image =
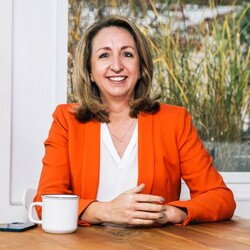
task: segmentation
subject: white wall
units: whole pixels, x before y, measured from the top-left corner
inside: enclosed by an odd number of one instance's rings
[[[1,33],[0,46],[0,105],[1,109],[0,128],[0,167],[1,171],[0,180],[0,223],[11,221],[26,220],[26,215],[21,205],[24,190],[29,187],[37,187],[41,168],[41,160],[44,152],[43,143],[47,136],[51,121],[51,115],[57,103],[66,103],[67,85],[67,30],[68,4],[67,0],[0,0],[0,29]]]

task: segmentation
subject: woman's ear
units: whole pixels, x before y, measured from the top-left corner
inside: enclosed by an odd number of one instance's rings
[[[92,73],[90,73],[90,79],[93,83],[94,81],[94,79]]]

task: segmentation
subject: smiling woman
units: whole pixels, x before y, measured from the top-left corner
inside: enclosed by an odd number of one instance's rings
[[[119,112],[121,110],[127,110],[127,105],[129,100],[133,99],[134,89],[138,79],[140,78],[140,65],[137,47],[133,38],[129,31],[123,28],[110,26],[99,31],[93,40],[91,62],[91,71],[90,76],[92,84],[96,84],[99,91],[102,102],[104,104],[108,107],[108,111],[110,115],[110,120],[113,116],[115,121],[109,123],[108,127],[112,137],[116,149],[120,157],[122,157],[129,142],[135,127],[136,126],[135,119],[131,117],[124,116],[124,118],[118,120],[113,113]],[[117,34],[111,36],[109,34]]]
[[[78,45],[75,62],[74,81],[76,85],[78,103],[59,105],[53,115],[54,120],[52,124],[48,138],[45,143],[46,149],[43,161],[43,168],[37,194],[35,200],[40,200],[43,194],[57,193],[74,194],[79,195],[79,225],[112,223],[127,226],[158,226],[168,223],[187,225],[196,222],[212,222],[231,218],[235,209],[235,204],[232,192],[225,184],[222,178],[213,165],[211,157],[204,147],[192,123],[191,117],[185,108],[163,104],[149,95],[152,85],[153,67],[152,58],[147,41],[135,24],[126,18],[118,16],[111,16],[93,24],[88,29]],[[181,178],[185,181],[190,190],[191,198],[185,201],[180,200]]]
[[[108,105],[113,105],[112,101],[119,99],[123,100],[122,103],[126,104],[133,96],[134,89],[140,74],[140,68],[139,57],[136,44],[131,34],[126,29],[117,27],[108,27],[101,29],[93,40],[92,48],[91,67],[91,79],[92,83],[95,83],[100,91],[102,102],[112,108],[117,108]],[[117,36],[110,36],[110,34],[117,34]],[[118,103],[120,106],[120,101],[114,103]],[[112,99],[111,103],[109,99]]]
[[[152,87],[153,67],[152,55],[146,40],[142,38],[140,30],[132,23],[129,23],[125,18],[115,19],[96,23],[89,28],[79,42],[75,58],[75,63],[73,79],[74,79],[74,89],[78,98],[79,105],[77,109],[76,116],[79,121],[87,121],[94,118],[103,122],[108,122],[109,118],[107,114],[107,109],[102,99],[100,102],[100,92],[93,78],[92,65],[94,63],[100,62],[102,66],[109,64],[109,69],[115,75],[105,75],[108,76],[121,76],[121,69],[117,71],[117,67],[124,67],[126,64],[132,71],[135,86],[133,96],[129,101],[132,117],[136,117],[139,111],[154,112],[158,109],[159,103],[149,96]],[[108,33],[118,30],[123,39],[118,37],[114,38],[113,33]],[[130,64],[140,57],[140,61],[132,68]],[[126,78],[126,82],[131,81],[131,77]],[[103,37],[105,37],[105,43],[101,44]],[[94,60],[99,56],[99,60]],[[113,42],[119,42],[116,44]]]

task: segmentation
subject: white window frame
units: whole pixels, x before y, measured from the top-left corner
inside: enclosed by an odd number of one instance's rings
[[[41,160],[43,153],[43,142],[46,138],[51,121],[51,115],[55,107],[59,103],[65,103],[67,94],[67,52],[68,22],[68,0],[0,0],[0,27],[1,35],[0,58],[0,105],[1,109],[0,130],[0,167],[1,171],[0,180],[0,223],[5,223],[13,221],[23,221],[27,220],[27,216],[22,204],[22,194],[25,188],[37,187],[41,166]],[[25,109],[19,109],[19,104],[22,106],[20,100],[28,103],[26,99],[31,97],[32,100],[38,100],[34,111],[30,106]],[[21,27],[25,33],[29,27],[32,34],[25,39],[20,30],[20,22],[31,22],[33,24]],[[25,75],[22,75],[22,60],[29,63],[26,68]],[[39,31],[44,36],[45,42],[39,42]],[[28,139],[23,144],[18,141],[19,137]],[[44,75],[37,75],[37,80],[34,72],[39,72],[39,68]],[[20,84],[24,84],[27,89],[25,89],[28,93],[21,89]],[[21,125],[31,123],[30,129]],[[33,83],[38,84],[38,90],[34,89]],[[47,94],[41,93],[40,90],[49,90]],[[42,117],[43,120],[37,124],[36,121]],[[37,24],[37,31],[31,26]],[[28,153],[27,155],[20,155],[22,151]],[[16,36],[21,38],[19,42],[16,38]],[[40,81],[43,76],[46,81]],[[20,18],[19,11],[23,11]],[[30,138],[32,134],[36,133],[34,137]],[[26,53],[32,51],[33,55]],[[19,135],[24,132],[25,136]],[[28,149],[23,150],[24,146]],[[44,98],[44,101],[38,101]],[[19,112],[23,115],[21,118]],[[21,189],[17,190],[20,185]],[[30,48],[26,45],[26,41]],[[19,14],[19,19],[16,19]],[[20,103],[17,103],[17,98]],[[42,21],[40,17],[44,18]]]

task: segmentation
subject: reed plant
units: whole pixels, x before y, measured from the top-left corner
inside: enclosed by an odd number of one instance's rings
[[[190,112],[200,135],[204,142],[227,143],[236,143],[244,141],[249,124],[245,124],[250,120],[250,52],[249,45],[250,37],[249,32],[250,22],[249,18],[250,4],[243,2],[238,7],[235,0],[232,4],[234,10],[226,14],[214,16],[195,25],[190,25],[185,12],[183,1],[175,1],[175,5],[168,1],[138,1],[134,0],[120,1],[116,0],[94,1],[70,0],[69,29],[69,102],[73,101],[71,74],[74,48],[83,32],[85,27],[89,25],[89,14],[83,14],[84,9],[88,8],[93,9],[94,21],[107,15],[114,14],[125,15],[136,22],[150,44],[154,59],[154,81],[152,95],[160,94],[162,102],[186,107]],[[210,9],[216,9],[215,0],[209,0]],[[189,5],[190,9],[198,7],[194,3]]]

